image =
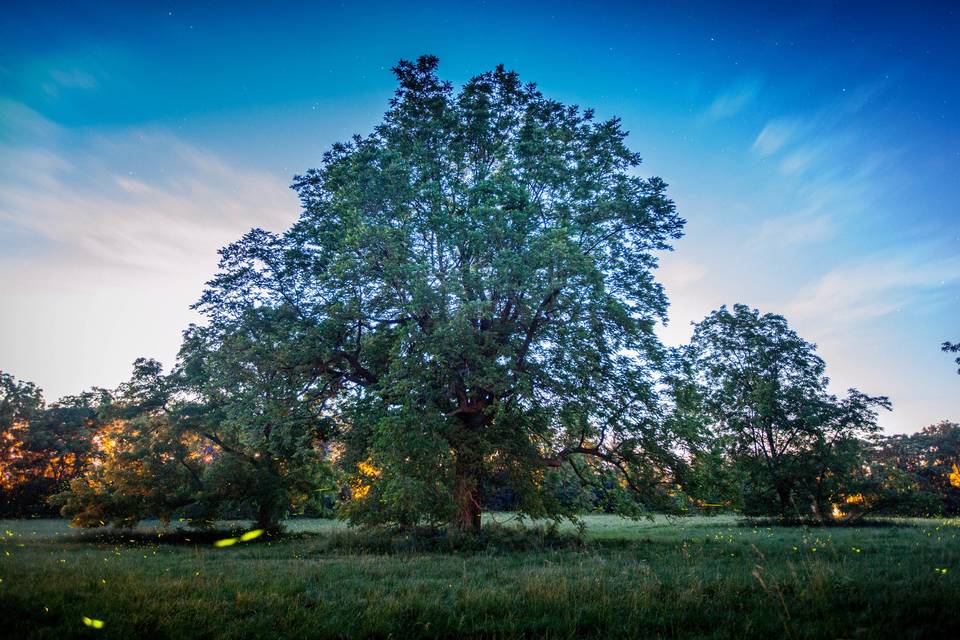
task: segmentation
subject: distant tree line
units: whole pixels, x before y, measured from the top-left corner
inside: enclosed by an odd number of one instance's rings
[[[661,345],[653,328],[667,317],[667,297],[654,276],[660,252],[670,250],[685,226],[660,179],[638,177],[639,155],[629,149],[619,119],[597,120],[593,111],[555,102],[502,66],[468,80],[459,90],[437,76],[437,58],[428,55],[394,68],[399,86],[381,123],[369,134],[332,146],[319,167],[293,179],[303,209],[299,220],[282,234],[255,229],[221,250],[219,270],[196,305],[205,323],[187,328],[177,360],[167,373],[155,360],[137,359],[129,382],[46,405],[38,388],[4,374],[0,399],[0,509],[9,516],[60,512],[79,526],[130,525],[149,517],[204,526],[221,517],[247,517],[270,529],[290,514],[337,514],[359,525],[438,525],[476,533],[486,509],[509,509],[524,516],[560,519],[592,510],[626,514],[728,510],[749,514],[826,519],[877,513],[952,514],[957,507],[956,425],[946,422],[909,437],[882,437],[876,414],[890,407],[888,399],[852,389],[841,397],[829,392],[825,362],[781,317],[740,305],[716,310],[697,325],[689,345],[674,350]]]
[[[327,416],[308,413],[303,401],[255,356],[280,346],[261,337],[231,337],[229,350],[205,330],[192,328],[187,333],[177,369],[165,375],[156,361],[137,359],[131,379],[114,390],[97,389],[47,405],[38,387],[0,372],[0,517],[67,516],[78,526],[129,525],[151,518],[205,526],[220,518],[249,518],[270,529],[287,516],[350,516],[366,504],[383,471],[369,462],[352,462]],[[782,318],[737,305],[732,311],[722,307],[697,325],[690,345],[673,352],[668,383],[670,401],[662,419],[680,424],[691,437],[681,444],[665,500],[647,503],[616,470],[581,463],[547,468],[537,481],[545,511],[554,516],[602,512],[637,515],[655,510],[678,514],[727,512],[792,518],[855,519],[870,515],[960,516],[960,425],[945,420],[912,434],[881,435],[875,423],[875,410],[889,403],[852,391],[840,400],[825,391],[824,365],[811,346],[791,331]],[[487,510],[528,512],[510,468],[490,462],[479,486],[480,507]],[[265,368],[259,373],[250,365],[259,361]]]

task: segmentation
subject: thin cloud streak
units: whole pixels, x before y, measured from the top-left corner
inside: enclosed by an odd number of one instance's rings
[[[733,117],[744,111],[758,97],[762,84],[759,79],[754,78],[742,80],[716,97],[709,106],[706,112],[706,117],[711,120],[720,120]]]
[[[767,123],[757,136],[751,148],[763,157],[775,153],[802,133],[803,126],[795,120],[784,118],[780,118]]]
[[[821,323],[820,337],[864,324],[871,320],[908,308],[914,308],[932,304],[951,295],[950,289],[960,282],[960,257],[937,257],[933,247],[896,255],[881,255],[849,265],[835,268],[822,275],[816,282],[800,290],[786,306],[785,311],[788,316],[802,321],[817,317],[829,318],[829,322]]]

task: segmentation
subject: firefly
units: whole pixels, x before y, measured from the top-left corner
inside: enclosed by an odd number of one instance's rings
[[[105,624],[103,620],[95,619],[90,618],[84,615],[82,618],[83,623],[87,626],[96,629],[102,629]]]
[[[253,540],[261,536],[265,531],[261,529],[256,529],[245,533],[240,536],[240,541],[243,542]]]

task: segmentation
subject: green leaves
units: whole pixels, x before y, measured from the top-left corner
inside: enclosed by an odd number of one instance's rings
[[[960,343],[956,343],[944,342],[941,346],[941,351],[950,353],[948,352],[956,353],[960,352]],[[956,364],[960,365],[960,357],[955,359]],[[960,368],[958,368],[958,374],[960,374]]]
[[[807,512],[828,518],[833,504],[839,500],[847,480],[857,473],[864,454],[859,440],[877,432],[876,410],[891,406],[885,397],[872,397],[853,389],[842,400],[828,393],[824,362],[815,352],[815,346],[799,337],[780,315],[764,314],[743,305],[735,305],[732,311],[723,306],[698,324],[686,353],[688,381],[681,381],[677,388],[682,389],[686,416],[700,413],[702,422],[711,428],[714,440],[696,457],[694,468],[701,477],[726,478],[727,488],[713,487],[712,492],[729,496],[739,484],[739,505],[747,511],[798,515]],[[734,468],[734,475],[716,468],[727,464]]]
[[[437,58],[427,56],[397,64],[398,89],[382,122],[372,133],[332,147],[322,165],[293,180],[304,209],[300,221],[280,237],[256,231],[222,251],[221,272],[209,284],[199,306],[216,326],[237,323],[249,310],[293,309],[295,317],[270,319],[301,328],[287,333],[293,352],[304,354],[317,375],[305,388],[324,389],[327,412],[350,450],[344,459],[389,461],[373,495],[409,495],[409,487],[441,496],[437,483],[452,483],[452,463],[465,457],[501,456],[535,475],[571,441],[588,442],[607,457],[596,464],[630,467],[644,458],[634,450],[651,441],[652,366],[659,350],[652,324],[666,313],[666,298],[652,276],[657,252],[681,235],[682,225],[660,179],[642,179],[632,173],[640,158],[626,147],[619,120],[596,122],[592,112],[554,102],[501,66],[470,80],[458,91],[437,76]],[[393,483],[408,488],[398,493],[386,488]]]
[[[18,381],[10,375],[0,372],[0,513],[12,516],[47,515],[53,513],[48,500],[54,494],[66,488],[67,484],[78,475],[91,456],[94,437],[104,424],[97,409],[104,402],[105,392],[97,389],[74,396],[67,396],[50,405],[46,404],[39,389],[31,383]]]

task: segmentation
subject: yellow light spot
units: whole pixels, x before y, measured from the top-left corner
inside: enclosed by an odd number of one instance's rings
[[[369,492],[371,488],[369,485],[359,484],[361,483],[356,483],[351,489],[351,494],[354,499],[361,499],[365,497]]]
[[[368,461],[362,461],[357,464],[357,467],[361,474],[368,477],[373,477],[375,478],[381,476],[381,470],[376,467]]]
[[[960,469],[955,462],[952,466],[952,472],[948,475],[951,486],[956,488],[960,488]]]
[[[379,478],[382,474],[381,470],[375,466],[368,460],[357,463],[357,468],[360,474],[360,476],[352,481],[350,488],[352,498],[357,499],[361,499],[367,496],[371,489],[371,484],[367,481]]]
[[[82,619],[83,623],[87,626],[96,629],[102,629],[104,626],[104,621],[83,616]]]
[[[240,536],[240,541],[244,542],[253,540],[261,536],[265,531],[261,529],[255,529],[245,533]]]
[[[238,542],[238,538],[226,538],[224,539],[218,540],[214,542],[214,546],[218,548],[222,548],[234,545]]]

